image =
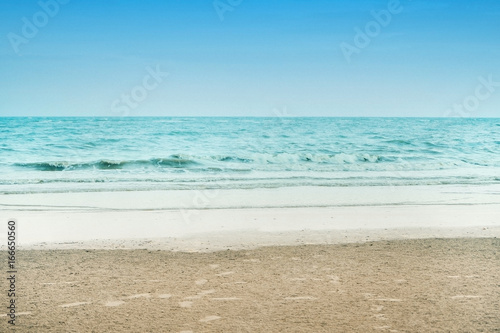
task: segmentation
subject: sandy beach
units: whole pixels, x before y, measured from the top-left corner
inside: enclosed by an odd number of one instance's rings
[[[24,332],[301,332],[496,332],[500,327],[499,309],[500,291],[498,279],[500,241],[495,238],[477,239],[438,239],[370,242],[355,244],[266,247],[250,250],[198,253],[140,250],[53,250],[20,252],[20,290],[17,331]]]
[[[499,269],[500,208],[498,202],[498,186],[473,186],[337,188],[300,188],[221,191],[199,206],[200,193],[194,191],[25,194],[0,197],[5,215],[16,219],[19,233],[17,327],[19,331],[60,332],[387,332],[493,332],[500,327],[498,313],[500,290],[497,277]]]

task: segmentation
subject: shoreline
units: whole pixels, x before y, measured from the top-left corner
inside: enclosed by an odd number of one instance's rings
[[[450,186],[362,187],[346,188],[312,187],[247,190],[222,190],[217,192],[173,191],[86,193],[0,195],[3,219],[11,218],[17,220],[19,231],[18,243],[21,248],[139,248],[147,241],[158,249],[210,251],[229,248],[240,249],[274,245],[295,245],[297,238],[308,244],[330,244],[389,239],[468,237],[473,234],[482,237],[500,237],[500,185],[482,186]],[[6,230],[0,230],[0,237],[6,237]]]
[[[308,244],[333,244],[388,239],[468,237],[472,235],[480,237],[500,237],[500,185],[482,186],[445,186],[346,188],[313,187],[248,190],[223,190],[216,192],[176,191],[87,193],[0,195],[3,219],[16,219],[19,227],[19,245],[23,248],[139,248],[148,241],[157,249],[170,249],[182,251],[213,251],[230,248],[241,249],[273,245],[295,245],[297,238]],[[0,230],[0,238],[6,236],[6,230]]]
[[[195,234],[179,238],[104,239],[100,239],[85,241],[43,242],[18,246],[20,251],[63,251],[67,250],[76,251],[96,250],[117,251],[121,250],[132,251],[140,250],[193,253],[213,253],[217,252],[251,250],[270,247],[331,246],[360,244],[378,242],[417,241],[455,239],[459,240],[476,239],[500,239],[500,226],[486,226],[482,227],[453,229],[435,228],[393,229],[370,229],[327,231],[313,231],[309,230],[282,232],[261,232],[249,230],[238,232],[212,233]],[[5,246],[0,246],[0,250],[6,250]]]
[[[0,207],[4,210],[33,211],[100,211],[123,210],[163,210],[196,209],[281,208],[316,207],[367,206],[392,205],[425,205],[448,204],[462,205],[481,204],[500,204],[500,184],[472,185],[455,185],[356,186],[343,187],[317,186],[308,186],[244,189],[169,190],[92,192],[74,192],[7,194],[0,194]]]
[[[212,251],[226,249],[241,249],[272,245],[327,244],[349,243],[370,240],[390,240],[414,238],[485,237],[500,237],[500,205],[465,205],[447,206],[424,205],[420,206],[372,206],[350,207],[308,208],[225,209],[187,211],[191,217],[187,222],[180,211],[122,211],[94,212],[51,211],[47,212],[6,212],[5,216],[15,216],[19,232],[18,243],[21,248],[63,248],[145,248],[144,243],[156,249],[183,251]]]

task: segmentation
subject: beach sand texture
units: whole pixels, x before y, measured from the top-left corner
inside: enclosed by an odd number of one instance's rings
[[[251,250],[198,253],[140,250],[63,250],[21,251],[17,257],[22,261],[17,331],[25,332],[306,332],[495,332],[500,330],[500,287],[498,276],[500,269],[500,240],[496,238],[476,239],[435,239],[368,242],[360,244],[318,245],[267,247]]]

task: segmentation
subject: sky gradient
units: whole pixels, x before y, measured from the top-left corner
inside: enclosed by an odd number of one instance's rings
[[[288,1],[234,0],[210,0],[126,1],[95,1],[18,0],[0,2],[0,116],[272,116],[281,115],[304,116],[438,116],[500,117],[500,1],[406,0],[329,1],[292,0]],[[391,16],[382,24],[377,22],[372,13],[384,10]],[[340,45],[357,47],[357,52],[346,58]],[[357,32],[369,27],[369,38],[355,40]],[[32,25],[39,30],[35,33],[25,25]],[[398,9],[391,15],[390,8]]]

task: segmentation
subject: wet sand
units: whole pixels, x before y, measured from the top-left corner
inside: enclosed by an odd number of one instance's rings
[[[462,238],[387,241],[326,245],[278,246],[236,251],[230,250],[206,253],[192,253],[157,250],[24,250],[18,253],[18,304],[17,331],[22,332],[303,332],[495,332],[500,330],[500,284],[498,278],[500,267],[500,240],[496,238]],[[7,328],[7,318],[1,317],[0,328]]]
[[[4,218],[12,218],[18,221],[19,232],[18,245],[43,249],[48,246],[35,246],[44,243],[52,248],[66,249],[68,243],[146,240],[157,242],[159,249],[174,249],[189,250],[197,247],[184,246],[184,239],[199,239],[208,244],[209,249],[237,248],[242,249],[254,246],[271,245],[295,245],[295,235],[281,237],[277,234],[295,233],[304,230],[308,231],[304,242],[317,244],[349,242],[368,239],[373,240],[448,237],[500,237],[500,185],[477,186],[452,185],[448,186],[406,186],[394,187],[386,186],[338,188],[330,187],[296,187],[290,188],[206,191],[188,190],[55,193],[0,195],[0,209]],[[6,238],[6,228],[0,228],[0,238]],[[217,237],[221,234],[233,233],[234,237]],[[321,237],[322,233],[328,234],[331,241]],[[214,239],[220,244],[213,247]],[[56,244],[67,243],[62,246]]]

